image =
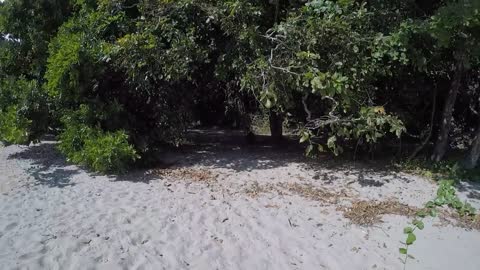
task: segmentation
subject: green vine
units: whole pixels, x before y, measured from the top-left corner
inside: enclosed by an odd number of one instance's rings
[[[415,232],[417,230],[423,230],[424,226],[423,219],[428,216],[433,217],[437,217],[437,207],[447,206],[456,210],[460,216],[475,216],[475,209],[469,203],[460,201],[457,195],[454,186],[454,181],[448,180],[443,180],[439,182],[439,186],[436,197],[433,201],[429,201],[425,204],[425,208],[417,212],[415,217],[411,223],[411,226],[404,227],[404,234],[407,236],[403,247],[399,249],[400,254],[405,255],[405,257],[403,261],[405,269],[409,257],[413,257],[409,253],[409,247],[417,240]]]

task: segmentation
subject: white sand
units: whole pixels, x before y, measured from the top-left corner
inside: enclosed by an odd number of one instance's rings
[[[342,205],[347,206],[350,199],[396,199],[413,206],[420,206],[433,196],[435,185],[427,180],[406,174],[382,173],[366,169],[329,167],[321,163],[306,165],[298,155],[280,151],[241,149],[202,151],[184,156],[176,166],[207,170],[218,175],[217,181],[195,181],[170,177],[159,178],[139,172],[117,178],[92,175],[74,166],[68,166],[55,152],[51,143],[28,147],[9,146],[0,150],[0,269],[7,269],[290,269],[403,269],[398,250],[404,237],[402,230],[409,218],[391,215],[383,217],[384,222],[371,227],[352,225],[336,208]],[[418,242],[410,249],[415,258],[409,261],[406,269],[447,269],[480,270],[480,232],[450,226],[439,226],[439,220],[427,221],[425,230],[418,233]],[[265,192],[253,197],[247,192],[266,185],[279,183],[300,183],[347,194],[350,198],[331,205],[285,192]],[[470,200],[479,209],[478,186],[465,186],[462,196],[478,197]]]

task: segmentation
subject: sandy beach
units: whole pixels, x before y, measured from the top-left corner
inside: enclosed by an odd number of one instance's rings
[[[334,166],[327,162],[305,160],[301,153],[275,149],[252,149],[233,146],[197,148],[185,153],[166,155],[174,162],[166,168],[134,172],[120,176],[99,176],[67,163],[56,151],[54,141],[30,146],[11,146],[0,148],[0,264],[2,269],[293,269],[404,269],[398,249],[405,238],[402,231],[411,219],[405,215],[387,214],[379,217],[380,221],[364,226],[355,224],[344,215],[355,202],[393,202],[414,208],[420,207],[434,196],[436,184],[430,180],[404,173],[371,168],[357,164]],[[415,257],[408,261],[406,269],[448,269],[477,270],[480,266],[480,232],[437,219],[426,218],[426,229],[417,234],[418,239],[409,252]],[[459,195],[480,209],[479,186],[472,184],[463,184]]]

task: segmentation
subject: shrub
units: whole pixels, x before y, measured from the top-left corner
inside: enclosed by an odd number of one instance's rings
[[[30,125],[30,121],[22,117],[18,117],[17,112],[17,107],[13,106],[4,111],[0,111],[0,140],[7,143],[18,144],[25,143],[28,139],[29,135],[28,130],[28,126]]]
[[[125,170],[127,165],[137,159],[138,157],[134,148],[128,142],[128,135],[123,131],[118,131],[113,133],[109,132],[101,132],[97,131],[94,137],[90,137],[85,141],[85,145],[82,152],[83,160],[82,162],[96,171],[103,172],[107,172],[111,171],[120,172]]]
[[[28,144],[29,142],[37,140],[40,135],[44,132],[48,123],[48,112],[46,106],[46,101],[44,93],[40,90],[37,83],[32,80],[28,80],[23,77],[15,78],[10,76],[6,76],[0,79],[0,141],[17,144]]]
[[[135,149],[128,142],[128,136],[124,131],[108,132],[103,132],[97,129],[84,126],[78,129],[67,128],[60,136],[61,142],[59,148],[67,157],[69,161],[86,166],[97,172],[124,172],[130,164],[138,158]]]
[[[65,126],[65,130],[61,134],[59,148],[61,152],[67,156],[68,160],[74,163],[84,165],[98,172],[124,172],[130,164],[139,158],[133,146],[129,144],[126,132],[122,130],[111,132],[102,131],[100,128],[87,125],[89,112],[86,106],[82,106],[79,110],[65,116],[61,119]]]

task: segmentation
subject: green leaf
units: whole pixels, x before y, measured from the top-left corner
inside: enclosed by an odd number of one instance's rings
[[[437,210],[433,208],[434,209],[431,209],[429,214],[430,214],[431,217],[436,217],[437,215]]]
[[[403,231],[404,231],[405,234],[408,234],[413,232],[413,228],[409,227],[405,227]]]
[[[318,151],[321,152],[325,152],[325,150],[323,146],[319,144],[318,146],[317,144]]]
[[[427,216],[427,213],[425,211],[421,210],[419,211],[415,214],[419,217],[423,218]]]
[[[409,233],[406,240],[406,244],[408,245],[412,245],[416,240],[416,235],[413,233]]]
[[[335,147],[335,143],[337,139],[336,136],[333,136],[329,138],[327,142],[327,146],[330,148],[334,148]]]
[[[404,254],[403,255],[407,254],[407,249],[405,248],[399,248],[399,250],[400,254]]]
[[[303,131],[302,136],[300,139],[300,143],[303,143],[307,141],[308,139],[309,141],[310,135],[308,132],[304,132]]]
[[[445,199],[442,197],[437,197],[434,201],[435,205],[440,206],[441,206],[445,203]]]
[[[268,98],[265,104],[265,106],[268,110],[269,109],[273,107],[273,102],[269,99]]]
[[[418,220],[414,220],[413,223],[418,229],[423,230],[424,228],[424,223],[422,221]]]
[[[456,209],[461,209],[463,207],[463,203],[457,198],[455,198],[451,203],[452,207],[454,207]]]
[[[306,150],[307,157],[308,156],[309,156],[313,150],[314,146],[313,148],[313,145],[310,144],[310,146],[309,144]]]
[[[426,203],[425,206],[427,208],[431,208],[435,207],[435,203],[431,201],[430,201]]]

